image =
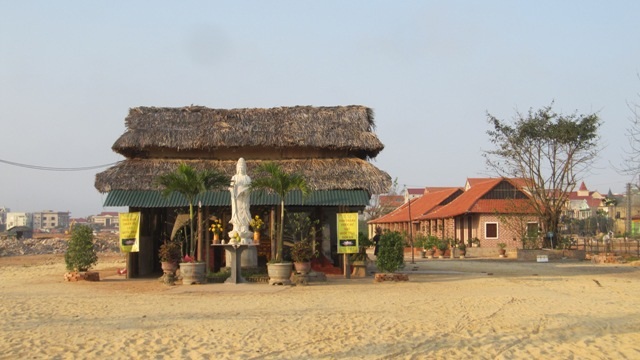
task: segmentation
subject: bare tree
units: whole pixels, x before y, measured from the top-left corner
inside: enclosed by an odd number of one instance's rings
[[[578,180],[589,168],[597,156],[599,148],[598,144],[600,120],[596,114],[580,115],[564,115],[555,113],[552,109],[553,104],[535,111],[531,109],[526,115],[517,113],[511,124],[488,114],[488,121],[494,129],[487,131],[495,149],[484,152],[487,165],[500,176],[524,178],[526,190],[531,194],[531,204],[541,221],[545,231],[557,234],[561,213],[568,199],[568,195],[575,187]]]
[[[381,196],[388,195],[386,196],[398,195],[398,178],[396,177],[393,182],[392,186],[389,188],[389,192],[386,194],[381,194],[373,195],[368,206],[364,210],[366,220],[376,219],[393,211],[396,207],[391,206],[387,203],[381,203]]]
[[[636,175],[640,174],[640,104],[636,103],[626,102],[631,112],[630,123],[631,121],[630,127],[627,129],[626,134],[629,145],[629,150],[626,150],[626,155],[624,158],[624,162],[618,172],[629,175]]]

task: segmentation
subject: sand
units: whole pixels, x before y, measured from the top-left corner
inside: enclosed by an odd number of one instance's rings
[[[520,263],[509,259],[416,260],[416,264],[406,264],[411,281],[400,283],[374,283],[372,278],[347,279],[330,276],[327,282],[295,287],[270,286],[265,284],[215,284],[168,287],[153,279],[125,280],[115,272],[124,262],[121,256],[102,257],[98,266],[103,281],[70,283],[63,281],[64,263],[61,255],[0,258],[0,358],[5,359],[207,359],[533,359],[640,359],[640,267],[628,265],[593,265],[587,262]]]

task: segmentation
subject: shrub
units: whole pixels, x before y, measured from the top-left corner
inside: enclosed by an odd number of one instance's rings
[[[299,241],[293,244],[291,248],[291,257],[294,262],[309,262],[312,258],[317,256],[317,252],[313,248],[312,242],[305,240],[302,241]]]
[[[180,261],[182,257],[181,248],[181,243],[174,241],[165,241],[160,247],[158,252],[160,261],[163,262],[167,262],[176,263]]]
[[[72,230],[71,234],[71,238],[68,243],[68,248],[65,254],[65,261],[67,270],[72,271],[86,271],[94,265],[97,261],[97,255],[94,247],[93,238],[93,232],[92,228],[86,225],[75,225]]]
[[[399,232],[396,231],[392,232],[386,232],[381,235],[379,251],[376,263],[377,267],[383,272],[394,272],[404,267],[404,241],[402,236]]]

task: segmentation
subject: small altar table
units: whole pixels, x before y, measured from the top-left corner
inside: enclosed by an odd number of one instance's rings
[[[243,251],[251,246],[255,246],[255,244],[248,244],[233,243],[229,244],[214,244],[210,246],[220,246],[229,251],[231,255],[231,262],[230,266],[231,270],[231,276],[224,283],[230,284],[234,284],[247,283],[246,279],[243,278],[241,274],[241,255]]]

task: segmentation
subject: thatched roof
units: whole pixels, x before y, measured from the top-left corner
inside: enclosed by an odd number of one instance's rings
[[[320,107],[305,106],[281,107],[266,109],[213,109],[200,106],[193,106],[178,108],[137,107],[131,109],[125,121],[127,130],[114,144],[112,149],[128,158],[141,157],[160,157],[181,158],[176,152],[197,152],[204,154],[198,158],[217,158],[211,154],[220,150],[239,149],[317,149],[341,152],[364,159],[375,157],[384,147],[373,131],[375,127],[372,110],[365,106],[350,106]],[[162,157],[154,154],[166,152]]]
[[[359,189],[366,190],[371,194],[386,193],[391,185],[391,177],[385,172],[380,170],[367,161],[357,158],[330,158],[328,159],[298,159],[276,160],[286,171],[301,172],[313,190],[352,190]],[[158,175],[164,174],[175,170],[181,162],[185,162],[197,169],[213,168],[223,172],[230,178],[235,173],[237,160],[184,160],[162,159],[127,159],[108,169],[96,175],[95,187],[102,193],[109,192],[113,190],[158,190],[155,181]],[[246,160],[248,176],[256,176],[255,169],[262,160]]]

